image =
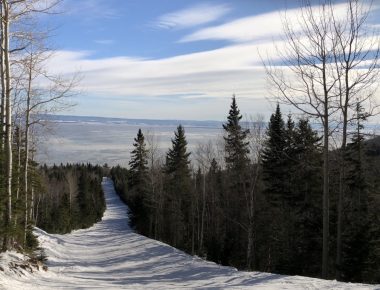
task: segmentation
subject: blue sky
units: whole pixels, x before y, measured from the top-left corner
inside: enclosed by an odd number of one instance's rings
[[[274,43],[281,38],[281,17],[286,9],[289,16],[297,12],[296,0],[236,0],[232,1],[172,0],[65,0],[61,9],[65,12],[46,19],[48,25],[55,28],[52,41],[57,52],[50,65],[55,72],[67,75],[80,71],[82,81],[79,87],[81,92],[73,101],[77,104],[75,108],[65,112],[67,114],[135,118],[170,119],[223,120],[227,113],[232,94],[236,94],[241,111],[245,115],[263,114],[267,118],[272,111],[274,104],[268,101],[267,83],[259,54],[274,54]],[[370,22],[377,25],[378,9],[374,9],[374,13]]]

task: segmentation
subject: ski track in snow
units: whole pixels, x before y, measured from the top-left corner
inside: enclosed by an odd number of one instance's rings
[[[47,272],[41,271],[32,274],[25,272],[21,275],[14,274],[10,275],[0,271],[0,289],[152,289],[308,289],[379,289],[379,285],[350,284],[298,276],[286,276],[267,273],[238,271],[234,268],[221,266],[189,255],[165,244],[134,233],[128,225],[127,213],[128,209],[115,193],[113,184],[110,179],[104,178],[102,185],[105,195],[107,206],[102,221],[88,229],[78,230],[66,235],[55,235],[49,234],[37,228],[36,233],[39,237],[40,244],[45,250],[48,257],[47,264],[49,268]]]

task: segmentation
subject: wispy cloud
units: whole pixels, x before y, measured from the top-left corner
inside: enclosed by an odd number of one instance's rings
[[[277,39],[283,34],[283,24],[284,16],[292,24],[294,29],[296,30],[301,26],[299,22],[300,16],[300,9],[290,9],[286,11],[275,11],[263,14],[241,18],[220,25],[203,28],[183,37],[179,42],[189,42],[207,40],[225,40],[233,42],[247,42],[261,40],[271,40],[272,38]],[[346,11],[346,4],[338,4],[334,6],[334,11],[335,15],[344,15]]]
[[[209,23],[215,21],[219,19],[228,13],[231,9],[229,5],[223,4],[216,5],[206,4],[203,4],[195,6],[163,15],[156,20],[153,24],[156,27],[164,29],[180,29],[187,28]]]
[[[152,60],[122,57],[117,57],[101,59],[93,59],[91,54],[87,52],[76,52],[62,51],[57,53],[54,59],[50,59],[49,69],[57,73],[71,74],[74,70],[79,70],[83,77],[80,89],[90,95],[96,95],[105,102],[111,102],[110,97],[115,96],[123,96],[127,101],[132,97],[139,96],[143,103],[144,98],[154,98],[158,100],[159,96],[175,96],[176,100],[180,94],[182,100],[189,102],[196,99],[227,99],[234,93],[243,98],[254,99],[258,97],[262,98],[265,91],[265,74],[259,56],[255,52],[257,47],[250,45],[237,45],[215,50],[172,57]],[[189,114],[184,107],[182,111],[175,112]],[[115,106],[123,106],[119,101]]]
[[[224,117],[225,109],[228,105],[230,96],[234,93],[238,96],[243,111],[248,113],[267,112],[271,109],[264,97],[269,96],[265,73],[260,55],[268,57],[274,61],[278,60],[278,53],[286,43],[280,39],[283,29],[281,19],[277,12],[242,18],[220,25],[201,29],[184,37],[181,41],[193,41],[213,39],[219,39],[231,41],[230,45],[218,49],[157,59],[133,58],[124,56],[95,59],[90,52],[59,51],[50,61],[49,67],[53,72],[69,74],[79,70],[83,77],[80,89],[90,96],[81,108],[82,111],[99,110],[102,115],[115,115],[119,116],[161,118],[167,117],[176,118],[220,119]],[[197,20],[183,12],[189,9],[162,16],[161,20],[171,14],[172,20],[156,25],[163,28],[183,28],[213,22],[227,13],[228,7],[223,5],[224,10],[207,19]],[[297,25],[297,10],[288,10],[286,16]],[[99,39],[100,43],[107,43],[108,39]],[[208,12],[217,10],[209,7]],[[178,17],[182,14],[189,17]],[[147,107],[147,102],[153,105]]]
[[[69,0],[64,2],[64,8],[69,15],[74,15],[79,16],[82,22],[89,22],[96,21],[100,19],[116,19],[120,17],[118,10],[110,2],[99,0],[80,0],[82,1],[74,0]]]

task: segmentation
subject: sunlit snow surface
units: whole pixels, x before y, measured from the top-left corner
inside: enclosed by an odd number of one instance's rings
[[[104,179],[103,184],[107,205],[103,220],[89,229],[75,231],[66,235],[50,235],[41,230],[36,230],[42,247],[46,249],[49,271],[42,271],[32,274],[26,273],[22,275],[0,272],[0,289],[148,289],[193,289],[197,288],[216,289],[375,289],[379,287],[366,285],[341,283],[334,281],[327,281],[297,276],[285,276],[255,272],[241,272],[233,268],[220,266],[188,255],[165,244],[134,233],[128,225],[126,214],[128,209],[119,199],[115,193],[112,181]],[[4,255],[0,265],[5,265],[10,256]]]

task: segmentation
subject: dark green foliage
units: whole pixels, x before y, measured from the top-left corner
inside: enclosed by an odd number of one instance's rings
[[[250,191],[250,161],[248,156],[249,152],[249,143],[247,137],[249,130],[242,128],[241,123],[242,116],[238,108],[235,96],[233,96],[232,101],[227,119],[227,123],[223,125],[225,146],[225,159],[228,175],[226,182],[225,195],[222,197],[222,201],[225,205],[224,215],[225,215],[224,223],[241,224],[247,224],[247,219],[242,208],[247,201],[247,197]],[[246,242],[240,238],[245,235],[243,228],[238,226],[230,226],[225,228],[223,247],[223,263],[229,265],[236,265],[246,258],[244,256],[244,251],[236,251],[236,249],[245,249]]]
[[[131,208],[134,226],[138,232],[218,263],[242,269],[320,277],[321,273],[322,233],[322,195],[323,191],[321,138],[307,119],[293,120],[290,115],[284,123],[279,106],[271,117],[262,152],[262,161],[258,155],[256,164],[249,159],[249,148],[256,148],[257,144],[248,144],[248,137],[255,136],[241,127],[241,116],[234,97],[225,128],[225,167],[220,166],[214,157],[191,171],[186,139],[182,126],[178,127],[164,164],[150,162],[147,169],[138,152],[145,152],[137,149],[142,143],[141,133],[136,139],[130,171],[117,166],[110,170],[117,191],[121,197]],[[360,125],[345,153],[346,189],[344,199],[343,258],[341,270],[343,279],[347,281],[380,283],[380,253],[380,138],[365,141]],[[334,234],[337,221],[336,205],[340,165],[336,162],[330,171],[331,209],[331,253],[334,253]],[[146,180],[139,177],[138,168],[147,173],[147,181],[141,191],[136,180]],[[331,269],[329,274],[333,275],[336,268],[332,254],[330,260]],[[331,151],[331,160],[335,160],[341,152]],[[143,209],[146,203],[148,210]]]
[[[318,240],[321,234],[321,217],[320,212],[321,194],[321,158],[320,139],[310,125],[308,120],[300,119],[296,126],[290,115],[285,126],[279,105],[277,105],[276,111],[271,117],[267,132],[267,139],[264,145],[262,162],[263,170],[264,191],[271,219],[271,229],[267,238],[270,250],[266,254],[272,256],[269,271],[288,274],[298,274],[319,275],[319,263],[312,263],[305,266],[303,261],[309,257],[319,258],[320,249]]]
[[[131,154],[131,161],[129,162],[130,172],[130,177],[129,184],[130,188],[132,188],[136,191],[143,193],[147,192],[147,151],[145,141],[141,129],[139,129],[137,136],[134,140],[136,142],[133,144],[134,148]]]
[[[244,130],[241,126],[240,122],[243,116],[241,115],[237,105],[235,96],[233,96],[229,114],[227,118],[227,123],[222,125],[225,132],[224,141],[225,139],[225,151],[226,155],[225,160],[228,168],[234,172],[240,172],[246,169],[249,163],[248,155],[249,151],[247,137],[249,130]]]
[[[148,153],[142,131],[139,129],[137,136],[134,140],[134,148],[131,154],[131,159],[129,163],[130,168],[129,173],[128,186],[129,190],[128,199],[128,205],[130,206],[131,210],[130,220],[132,225],[140,230],[140,232],[147,235],[149,231],[150,201],[148,182],[147,153]]]
[[[288,156],[286,156],[286,146],[291,144],[287,144],[285,126],[280,109],[280,105],[277,105],[275,113],[271,115],[267,131],[267,139],[262,154],[263,177],[266,187],[265,191],[268,197],[268,201],[279,206],[281,204],[286,196],[285,187],[287,174],[286,163]]]
[[[115,166],[117,167],[112,167],[110,173],[112,179],[114,183],[115,189],[118,194],[122,200],[126,203],[128,203],[127,199],[128,185],[129,175],[129,171],[126,169],[119,166]]]
[[[86,228],[101,220],[105,207],[105,200],[101,185],[103,174],[103,169],[99,166],[93,166],[89,164],[79,164],[73,165],[72,164],[49,167],[45,166],[41,168],[42,177],[46,192],[37,197],[41,200],[36,207],[36,225],[50,233],[68,233],[75,229]]]
[[[369,254],[371,237],[370,236],[369,195],[369,184],[367,180],[366,166],[369,162],[366,160],[365,151],[364,136],[361,131],[365,127],[361,124],[366,118],[358,104],[357,111],[357,127],[351,141],[347,146],[344,153],[344,161],[346,174],[344,179],[346,189],[343,204],[344,215],[343,219],[342,258],[342,264],[341,271],[343,280],[359,282],[363,281],[363,269],[365,269]]]
[[[26,249],[33,249],[31,250],[37,249],[37,248],[39,244],[37,239],[33,234],[33,228],[30,226],[29,225],[26,235],[26,245],[25,243]]]
[[[164,214],[164,222],[166,226],[165,232],[163,236],[163,240],[167,241],[176,246],[182,248],[187,249],[191,248],[189,243],[191,234],[189,228],[191,215],[191,181],[189,164],[190,164],[189,158],[190,154],[187,150],[187,143],[184,128],[179,124],[172,140],[172,148],[169,149],[166,155],[166,162],[164,168],[165,181],[164,182],[164,188],[167,198],[165,199]]]
[[[190,163],[189,158],[190,154],[187,150],[187,141],[186,141],[184,128],[180,125],[179,125],[176,132],[174,132],[174,139],[172,139],[172,147],[167,153],[166,158],[165,171],[169,177],[174,180],[177,177],[184,178],[186,181],[190,175],[190,171],[189,166]]]

